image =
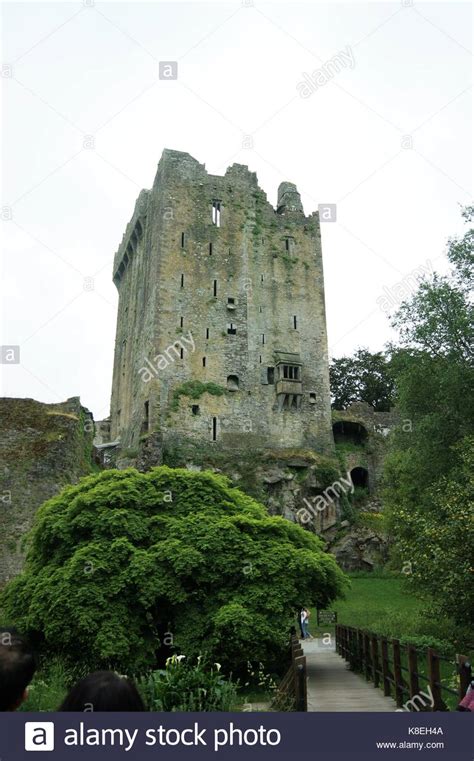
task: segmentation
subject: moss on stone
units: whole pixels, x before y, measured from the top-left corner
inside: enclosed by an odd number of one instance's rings
[[[215,396],[220,396],[225,393],[225,389],[217,384],[211,382],[205,383],[195,380],[190,380],[180,385],[174,390],[172,400],[170,406],[170,410],[177,411],[179,408],[179,401],[181,396],[186,396],[196,400],[205,393],[208,393]]]

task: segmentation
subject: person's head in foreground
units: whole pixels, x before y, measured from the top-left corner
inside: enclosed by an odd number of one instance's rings
[[[137,689],[131,680],[108,671],[100,671],[91,674],[80,680],[70,691],[58,710],[70,712],[137,711],[144,711],[145,707]]]
[[[27,688],[32,679],[36,669],[36,662],[34,654],[24,638],[14,629],[0,628],[0,711],[15,711],[27,697]]]

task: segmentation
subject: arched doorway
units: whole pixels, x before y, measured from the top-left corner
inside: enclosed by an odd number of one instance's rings
[[[346,421],[338,421],[333,424],[333,432],[335,443],[352,443],[358,445],[363,445],[366,441],[368,434],[366,429],[360,422]]]
[[[368,488],[368,472],[366,468],[360,467],[356,467],[351,470],[350,474],[352,482],[355,487],[364,488]]]

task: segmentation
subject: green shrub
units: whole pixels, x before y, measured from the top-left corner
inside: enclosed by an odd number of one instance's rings
[[[229,679],[223,676],[220,663],[205,666],[202,658],[198,657],[196,663],[192,663],[183,656],[172,655],[167,661],[164,669],[155,671],[140,680],[139,685],[145,704],[150,711],[181,712],[231,711],[237,700],[237,686]]]
[[[211,382],[205,383],[195,380],[191,380],[185,382],[175,389],[173,393],[172,401],[170,406],[172,410],[176,411],[179,407],[179,400],[181,396],[187,396],[193,399],[197,399],[205,393],[208,393],[215,396],[220,396],[225,393],[225,389],[217,384]]]
[[[24,572],[8,585],[0,601],[4,606],[5,617],[42,646],[49,657],[60,654],[70,668],[113,669],[136,676],[159,666],[156,654],[159,649],[162,660],[175,649],[191,658],[205,652],[208,660],[221,662],[227,672],[237,673],[251,657],[270,667],[281,662],[293,616],[301,601],[324,607],[344,592],[345,578],[332,556],[324,552],[324,544],[317,536],[281,517],[270,517],[265,507],[235,488],[224,476],[162,466],[141,474],[136,469],[108,470],[87,477],[49,500],[38,510],[31,534]]]

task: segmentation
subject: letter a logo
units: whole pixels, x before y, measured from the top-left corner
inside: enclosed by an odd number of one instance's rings
[[[54,751],[54,722],[25,722],[25,751]]]

